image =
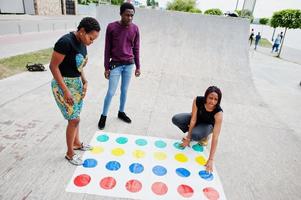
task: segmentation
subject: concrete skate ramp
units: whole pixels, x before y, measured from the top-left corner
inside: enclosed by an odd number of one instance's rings
[[[269,110],[268,101],[264,102],[254,87],[248,59],[248,38],[249,26],[246,20],[235,18],[218,17],[143,9],[138,9],[133,21],[139,25],[141,34],[141,65],[142,75],[138,78],[132,78],[129,90],[126,111],[132,119],[132,124],[126,124],[117,119],[119,103],[119,90],[112,101],[105,130],[111,132],[162,137],[181,140],[182,134],[170,121],[174,114],[182,112],[190,112],[193,98],[197,95],[203,95],[205,89],[210,85],[218,85],[223,91],[222,105],[224,112],[224,122],[215,159],[215,164],[228,200],[300,199],[301,184],[300,138],[297,133],[290,129],[273,114],[276,110]],[[0,110],[0,199],[116,199],[86,194],[69,193],[64,190],[75,169],[63,158],[66,151],[65,136],[66,122],[57,108],[50,89],[51,75],[49,71],[41,73],[23,73],[0,81]],[[100,6],[97,12],[102,28],[101,36],[89,49],[89,62],[85,70],[89,83],[87,95],[81,115],[80,136],[84,142],[89,142],[95,133],[108,83],[103,74],[103,56],[105,28],[108,22],[120,19],[118,7]]]
[[[141,37],[141,60],[142,76],[140,80],[133,79],[129,95],[130,101],[136,100],[136,104],[128,104],[129,109],[134,112],[140,125],[149,123],[148,128],[142,131],[148,135],[175,138],[179,138],[180,131],[173,127],[170,121],[173,114],[181,112],[190,112],[193,98],[197,95],[201,95],[209,85],[217,85],[223,90],[222,106],[224,110],[224,122],[215,162],[217,168],[224,186],[226,196],[230,199],[281,199],[288,198],[297,199],[301,179],[299,174],[300,162],[292,164],[292,160],[296,160],[301,149],[299,145],[300,141],[293,131],[277,118],[262,99],[255,89],[249,64],[249,46],[248,42],[249,22],[245,19],[214,16],[208,16],[178,12],[159,11],[142,9],[137,9],[133,21],[140,27]],[[97,12],[97,16],[102,24],[104,34],[107,23],[119,19],[116,15],[119,11],[118,7],[100,7]],[[285,163],[290,163],[289,170]]]

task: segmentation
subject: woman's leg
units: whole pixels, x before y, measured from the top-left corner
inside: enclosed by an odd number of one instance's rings
[[[125,103],[126,103],[128,87],[131,79],[132,71],[134,65],[126,65],[121,67],[123,68],[123,69],[121,73],[121,86],[120,103],[119,110],[120,112],[124,112],[125,108]]]
[[[76,129],[78,128],[80,120],[79,118],[76,119],[68,120],[68,123],[66,131],[66,135],[67,151],[67,156],[71,159],[74,154],[73,146],[76,134]]]
[[[199,124],[195,126],[192,130],[192,132],[191,139],[195,141],[198,141],[202,139],[207,137],[211,132],[212,134],[213,128],[214,127],[210,124]]]
[[[115,94],[119,81],[121,73],[121,67],[116,67],[116,68],[110,71],[109,81],[109,85],[106,96],[104,102],[102,115],[104,116],[108,116],[107,115],[112,98]]]
[[[191,113],[179,113],[181,114],[177,114],[172,117],[172,120],[173,124],[174,124],[181,129],[184,133],[188,131],[191,117]]]
[[[79,123],[78,126],[76,128],[75,133],[75,137],[73,145],[74,148],[78,148],[81,147],[82,144],[81,143],[79,137]]]

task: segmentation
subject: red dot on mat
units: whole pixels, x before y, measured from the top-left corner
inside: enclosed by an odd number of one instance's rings
[[[192,196],[194,191],[193,190],[190,186],[182,184],[183,185],[179,185],[177,190],[180,195],[184,197],[190,197]]]
[[[79,187],[82,187],[88,185],[91,180],[91,177],[89,175],[85,174],[80,174],[82,175],[77,175],[79,176],[75,177],[74,182],[75,185]]]
[[[206,187],[208,188],[204,188],[203,191],[204,195],[210,200],[215,200],[219,199],[219,194],[215,189],[211,187]]]
[[[141,190],[142,186],[141,182],[137,180],[131,179],[133,180],[129,180],[126,184],[126,189],[130,192],[134,192],[132,193],[139,192]]]
[[[103,178],[100,182],[100,187],[107,190],[114,188],[116,184],[116,180],[112,177],[107,177]]]
[[[167,193],[168,189],[167,185],[161,182],[156,182],[152,184],[152,190],[155,194],[159,195],[163,195]]]

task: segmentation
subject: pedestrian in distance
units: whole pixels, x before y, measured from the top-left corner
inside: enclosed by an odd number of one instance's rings
[[[250,47],[252,45],[254,38],[254,30],[252,27],[251,32],[249,38]]]
[[[108,89],[104,100],[102,113],[99,120],[98,125],[98,129],[104,129],[111,101],[117,89],[120,78],[121,78],[121,89],[119,110],[118,114],[118,118],[127,123],[131,123],[131,119],[126,115],[125,110],[125,106],[127,98],[127,93],[133,70],[134,66],[136,67],[135,72],[135,76],[138,77],[140,76],[140,62],[139,57],[140,39],[138,26],[133,23],[132,22],[135,12],[135,8],[131,3],[125,2],[120,7],[120,12],[121,20],[113,22],[108,25],[106,31],[105,45],[104,60],[104,66],[105,70],[104,74],[105,78],[109,80],[108,85]]]
[[[198,141],[199,145],[206,146],[208,142],[209,136],[212,132],[212,136],[210,152],[206,165],[206,171],[211,173],[213,170],[213,162],[215,154],[222,125],[223,117],[223,111],[220,105],[222,97],[222,92],[218,87],[214,86],[209,86],[205,92],[204,96],[198,96],[193,100],[192,109],[192,113],[183,113],[177,114],[173,116],[172,121],[175,125],[181,129],[184,133],[188,132],[186,136],[182,140],[181,146],[185,148],[189,146],[191,141]]]
[[[271,54],[272,52],[273,54],[274,50],[276,51],[274,52],[278,52],[279,47],[281,43],[281,37],[279,33],[276,38],[272,47],[272,49]]]
[[[82,159],[73,150],[82,150],[84,151],[93,149],[90,145],[85,144],[80,141],[79,134],[80,113],[82,109],[83,101],[87,91],[88,83],[84,73],[83,68],[87,64],[88,59],[86,46],[90,45],[99,36],[100,26],[97,20],[91,17],[85,17],[80,22],[77,28],[77,31],[71,32],[63,36],[55,43],[50,64],[50,69],[52,73],[53,77],[51,84],[53,94],[58,107],[66,120],[68,120],[68,124],[66,130],[66,135],[67,151],[65,157],[71,164],[78,165],[82,165]]]
[[[258,33],[255,37],[255,45],[254,49],[256,50],[258,45],[261,38],[260,32],[258,32]]]

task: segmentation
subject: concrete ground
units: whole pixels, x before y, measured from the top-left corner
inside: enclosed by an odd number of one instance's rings
[[[301,89],[298,85],[300,81],[300,65],[278,59],[266,54],[249,50],[247,38],[249,30],[247,21],[231,18],[203,16],[189,14],[138,9],[134,21],[139,25],[141,33],[141,57],[142,77],[132,79],[127,106],[127,113],[132,117],[133,123],[128,126],[117,119],[119,91],[112,102],[108,119],[106,131],[181,139],[181,132],[171,124],[171,117],[176,113],[190,111],[193,98],[197,95],[201,95],[210,84],[218,85],[223,91],[222,106],[224,110],[224,122],[216,157],[215,165],[222,181],[227,198],[232,200],[251,199],[289,199],[296,200],[301,198],[301,163],[299,153],[301,149],[300,130],[300,102]],[[26,72],[0,81],[0,138],[0,199],[117,199],[84,194],[65,193],[65,188],[75,169],[64,160],[65,148],[65,130],[66,124],[56,106],[50,90],[51,73],[49,71],[33,73]],[[102,25],[102,36],[93,46],[89,47],[89,64],[85,69],[90,84],[81,117],[81,138],[88,143],[97,129],[97,124],[108,82],[103,78],[103,58],[104,28],[108,22],[118,19],[118,7],[99,7],[98,16]]]

